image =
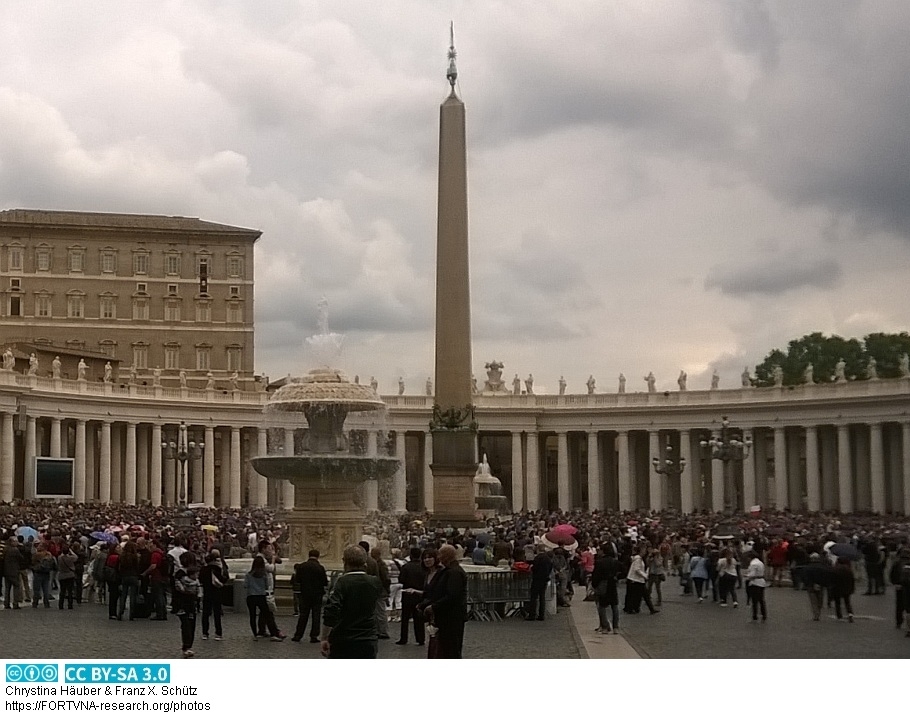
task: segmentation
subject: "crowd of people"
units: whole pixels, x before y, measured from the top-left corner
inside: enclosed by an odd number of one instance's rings
[[[807,590],[813,617],[817,622],[826,599],[838,618],[853,620],[852,596],[859,577],[870,596],[884,594],[888,583],[895,588],[895,626],[910,622],[910,517],[859,514],[771,512],[726,517],[718,513],[539,511],[497,517],[472,528],[457,528],[424,515],[370,514],[357,552],[345,550],[344,573],[330,578],[315,551],[295,566],[292,581],[297,626],[292,641],[302,641],[309,623],[309,642],[321,643],[327,657],[375,655],[378,640],[390,638],[389,623],[400,624],[396,645],[408,645],[411,628],[417,645],[426,646],[430,657],[460,657],[467,606],[467,577],[459,562],[506,568],[528,575],[529,595],[522,615],[531,622],[546,618],[546,591],[554,583],[558,607],[569,607],[577,590],[597,607],[601,633],[618,633],[620,614],[659,613],[669,577],[677,577],[682,595],[738,608],[741,591],[755,621],[766,621],[765,587],[786,585]],[[281,513],[266,509],[195,508],[189,523],[184,512],[167,507],[30,502],[0,505],[0,555],[5,609],[18,609],[25,604],[71,610],[84,602],[104,604],[110,620],[180,618],[182,655],[192,657],[197,618],[202,620],[202,638],[223,639],[222,590],[231,584],[227,560],[247,556],[251,563],[244,577],[252,636],[281,643],[287,636],[278,627],[275,587],[287,532]],[[620,583],[625,580],[625,598],[620,602]],[[352,601],[361,609],[351,620]]]

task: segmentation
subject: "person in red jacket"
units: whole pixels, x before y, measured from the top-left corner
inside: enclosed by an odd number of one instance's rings
[[[768,563],[772,569],[771,586],[781,586],[783,573],[787,565],[787,543],[778,540],[774,540],[768,554]]]

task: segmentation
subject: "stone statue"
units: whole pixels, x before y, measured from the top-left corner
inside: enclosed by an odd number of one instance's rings
[[[903,353],[899,358],[899,375],[904,378],[910,377],[910,357],[907,353]]]
[[[748,367],[745,367],[742,373],[741,378],[741,384],[743,388],[748,388],[752,386],[751,377]]]
[[[3,354],[3,369],[9,371],[13,370],[15,366],[15,357],[14,357],[11,349],[7,348]]]
[[[845,361],[841,358],[835,365],[834,381],[837,382],[845,381],[845,369],[846,365]]]
[[[186,371],[182,368],[179,372],[179,382],[180,388],[187,388],[187,378]]]
[[[623,373],[620,373],[618,379],[618,393],[624,394],[626,390],[626,378]]]
[[[778,387],[783,386],[783,368],[779,365],[775,365],[772,370],[772,377],[774,386]]]
[[[39,363],[38,359],[35,353],[33,351],[30,355],[29,362],[28,375],[36,376],[38,375]]]
[[[529,395],[533,395],[533,384],[534,382],[533,375],[529,373],[529,375],[525,382],[526,393]]]
[[[371,376],[370,381],[370,386],[374,392],[378,394],[378,383],[376,379],[374,379],[376,378]]]
[[[471,379],[471,383],[472,393],[474,394],[478,394],[479,390],[476,377],[472,372]]]
[[[354,379],[354,383],[359,385],[360,384],[359,375],[356,375],[355,373]]]
[[[586,383],[587,391],[588,394],[591,395],[595,393],[596,383],[595,379],[594,379],[593,375],[589,375],[589,378]]]
[[[77,377],[79,381],[85,381],[88,368],[86,363],[82,357],[77,366]]]
[[[505,383],[502,378],[503,363],[496,360],[494,360],[485,364],[487,378],[483,389],[485,393],[507,393],[508,391]]]
[[[877,362],[874,357],[870,357],[867,364],[866,373],[868,380],[876,380],[879,378],[877,372]]]
[[[156,366],[153,371],[153,386],[161,386],[161,381],[162,371],[160,367]]]
[[[720,378],[715,368],[713,372],[711,380],[711,390],[717,390],[719,387],[719,380]]]
[[[54,360],[52,362],[52,370],[53,378],[60,379],[62,375],[62,364],[59,356],[55,356]]]
[[[643,379],[646,381],[648,393],[654,393],[656,390],[655,386],[656,382],[653,372],[649,372],[649,374]]]
[[[137,370],[135,364],[131,364],[129,371],[129,384],[136,384],[138,375]]]
[[[512,391],[513,395],[521,395],[521,381],[517,373],[516,373],[512,382]]]
[[[425,391],[426,395],[432,397],[433,395],[433,385],[432,378],[428,377],[426,381],[425,387]]]
[[[209,370],[206,375],[207,379],[205,388],[208,390],[214,390],[216,385],[215,379],[213,373]]]
[[[112,383],[112,378],[113,370],[111,365],[109,361],[105,363],[103,379],[104,383]]]
[[[229,378],[229,380],[232,390],[239,390],[239,384],[238,382],[239,378],[239,373],[235,370]]]
[[[403,395],[405,391],[405,383],[403,377],[399,377],[398,384],[398,395]]]
[[[680,391],[687,391],[687,373],[681,369],[679,376],[677,380],[678,386]]]
[[[810,385],[814,384],[814,366],[810,361],[807,365],[804,371],[803,377],[804,383]]]
[[[558,383],[559,387],[559,394],[560,396],[564,395],[566,390],[567,384],[563,376],[561,375]]]

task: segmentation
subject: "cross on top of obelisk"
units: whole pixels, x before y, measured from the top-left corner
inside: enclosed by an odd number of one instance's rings
[[[450,46],[448,52],[448,59],[449,61],[446,76],[452,88],[452,92],[455,93],[455,85],[457,78],[457,70],[455,60],[457,55],[454,44],[454,22],[450,22]]]

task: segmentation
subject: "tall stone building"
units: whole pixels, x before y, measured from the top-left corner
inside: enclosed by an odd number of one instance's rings
[[[176,385],[182,369],[191,387],[204,384],[209,370],[221,381],[237,371],[241,381],[251,378],[254,368],[253,249],[261,231],[203,221],[196,218],[15,209],[0,212],[0,343],[28,342],[109,356],[120,361],[121,378],[133,368],[140,379],[150,381],[153,369],[162,368],[162,383]],[[103,376],[94,369],[88,380],[97,381]],[[42,363],[41,376],[52,367]]]

